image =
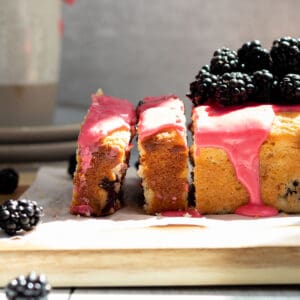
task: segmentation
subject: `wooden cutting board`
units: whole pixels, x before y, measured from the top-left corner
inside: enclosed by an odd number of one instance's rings
[[[295,217],[295,222],[291,223],[271,226],[265,221],[258,225],[249,226],[238,222],[236,227],[234,219],[224,227],[220,226],[216,227],[174,224],[155,226],[116,228],[106,228],[92,232],[89,226],[87,231],[79,234],[76,225],[72,234],[64,232],[65,227],[73,228],[69,222],[59,222],[59,227],[51,228],[50,223],[45,225],[46,235],[33,235],[29,238],[21,236],[10,238],[0,235],[0,286],[4,286],[9,280],[20,274],[25,274],[33,270],[46,274],[52,286],[58,287],[93,286],[156,286],[201,285],[233,285],[256,284],[300,284],[300,225]],[[16,194],[21,193],[34,178],[34,174],[28,174],[25,178]],[[81,219],[77,221],[82,223],[82,227],[84,231],[85,221]]]

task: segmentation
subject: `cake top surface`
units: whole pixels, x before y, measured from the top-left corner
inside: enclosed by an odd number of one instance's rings
[[[136,116],[133,104],[125,99],[116,98],[111,96],[103,95],[101,91],[92,96],[91,104],[87,114],[82,124],[78,139],[78,144],[80,152],[82,169],[85,171],[89,168],[92,157],[92,153],[97,150],[97,142],[116,130],[121,129],[125,129],[130,130],[135,124]]]
[[[164,95],[166,96],[145,97],[142,102],[138,108],[139,118],[138,131],[139,139],[142,140],[154,134],[170,129],[174,129],[182,135],[185,140],[186,132],[186,126],[185,128],[186,119],[184,113],[184,106],[182,101],[175,95]]]
[[[94,143],[111,132],[120,128],[126,128],[128,129],[135,124],[135,113],[133,104],[127,100],[101,94],[102,95],[94,94],[93,93],[91,105],[83,123],[81,129],[78,140],[79,145],[84,146],[88,146]]]
[[[247,134],[251,134],[251,130],[256,129],[269,128],[269,123],[268,117],[271,117],[272,121],[276,113],[287,112],[300,112],[300,105],[280,105],[263,104],[259,105],[228,107],[216,107],[208,105],[203,105],[193,108],[193,116],[195,136],[203,136],[204,133],[210,133],[214,132],[217,133],[234,135],[235,133],[239,137],[242,132],[247,132]],[[197,143],[197,138],[195,142]]]

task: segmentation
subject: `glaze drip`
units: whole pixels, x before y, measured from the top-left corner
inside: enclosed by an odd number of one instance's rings
[[[196,149],[196,155],[199,155],[201,147],[213,147],[220,148],[226,151],[235,169],[238,178],[248,191],[249,195],[249,200],[248,204],[237,209],[235,213],[248,216],[272,216],[277,214],[277,210],[271,207],[263,205],[261,198],[260,184],[259,179],[259,151],[262,144],[267,138],[269,134],[275,114],[273,105],[259,105],[257,106],[239,107],[236,109],[222,108],[216,109],[209,106],[201,106],[194,108],[194,130]]]

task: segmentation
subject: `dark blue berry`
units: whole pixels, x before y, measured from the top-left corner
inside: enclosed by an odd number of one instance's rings
[[[19,176],[17,172],[14,169],[10,168],[7,168],[0,170],[0,193],[3,194],[10,194],[14,192],[15,192],[19,182]]]

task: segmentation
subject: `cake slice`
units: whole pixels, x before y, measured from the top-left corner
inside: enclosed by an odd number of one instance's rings
[[[194,143],[191,149],[192,159],[194,163],[194,178],[196,207],[202,214],[236,213],[251,216],[269,216],[274,215],[279,211],[290,213],[300,213],[300,207],[300,106],[257,105],[229,108],[217,108],[203,105],[193,108],[193,125]]]
[[[133,104],[127,100],[116,98],[102,94],[102,91],[98,91],[96,95],[92,95],[92,102],[88,112],[82,124],[78,139],[77,158],[77,165],[73,181],[74,182],[73,195],[70,210],[71,214],[77,214],[87,216],[98,216],[111,214],[121,207],[121,189],[123,180],[127,170],[131,146],[131,141],[134,134],[135,119],[135,112]]]
[[[183,102],[176,95],[167,95],[169,96],[151,97],[145,97],[138,107],[137,111],[139,118],[137,131],[138,135],[139,167],[138,174],[141,178],[145,201],[144,207],[146,212],[150,214],[160,213],[166,211],[175,211],[187,209],[188,181],[188,147],[187,147],[185,119]]]

